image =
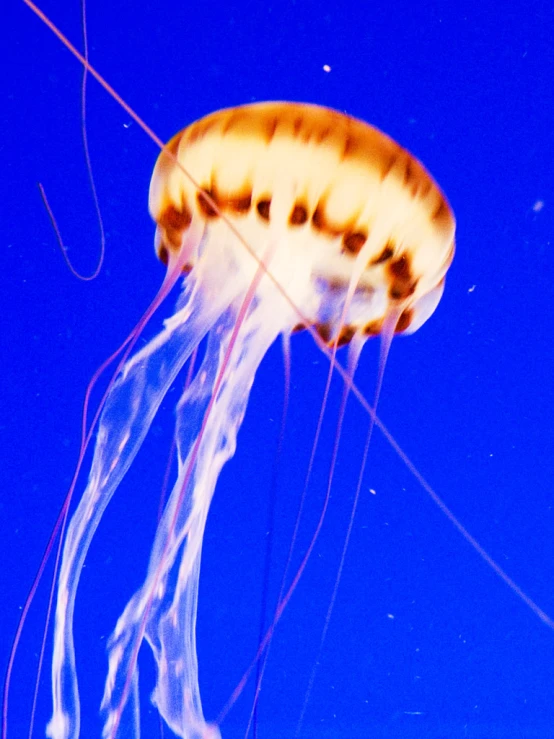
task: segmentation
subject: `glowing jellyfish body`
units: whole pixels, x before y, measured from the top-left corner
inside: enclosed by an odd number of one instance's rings
[[[157,336],[124,365],[110,391],[100,421],[88,485],[67,531],[58,587],[53,668],[53,716],[47,732],[56,739],[79,736],[79,702],[72,627],[75,598],[79,577],[92,536],[110,499],[133,460],[164,397],[189,356],[207,334],[206,352],[195,376],[178,403],[175,436],[178,453],[178,477],[157,531],[145,583],[132,597],[118,621],[110,643],[108,675],[102,705],[105,715],[104,737],[139,737],[137,652],[144,638],[150,643],[157,666],[157,682],[153,699],[162,717],[176,735],[190,739],[219,736],[219,728],[204,721],[199,693],[195,627],[202,538],[209,507],[221,467],[233,454],[256,370],[274,339],[301,326],[313,326],[327,344],[362,343],[368,336],[414,331],[432,314],[442,294],[444,278],[454,253],[454,219],[443,194],[419,162],[384,134],[356,119],[316,106],[286,103],[265,103],[221,111],[199,120],[174,137],[156,163],[150,190],[150,210],[157,223],[156,248],[170,275],[187,272],[177,310]]]

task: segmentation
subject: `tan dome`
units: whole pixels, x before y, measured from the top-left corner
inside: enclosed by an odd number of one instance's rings
[[[269,239],[279,240],[278,249],[291,249],[284,261],[293,272],[308,271],[310,284],[290,296],[297,302],[304,323],[315,325],[327,342],[339,337],[344,344],[358,331],[366,335],[379,334],[385,319],[392,309],[400,313],[396,332],[414,331],[432,314],[442,294],[444,277],[454,255],[455,218],[443,194],[421,163],[387,136],[362,121],[330,109],[307,104],[271,102],[226,109],[207,116],[185,128],[170,141],[167,147],[174,157],[162,151],[154,170],[150,191],[150,211],[157,224],[156,247],[158,255],[165,263],[178,253],[188,228],[195,221],[204,236],[186,269],[191,269],[215,240],[229,239],[229,222],[260,258]],[[343,326],[340,322],[340,308],[353,279],[355,283]],[[286,271],[275,275],[287,292],[290,277]],[[233,244],[244,252],[245,265],[253,262],[243,246]],[[314,299],[313,290],[323,301]]]

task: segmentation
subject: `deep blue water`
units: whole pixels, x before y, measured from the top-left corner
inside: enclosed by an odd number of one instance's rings
[[[89,59],[163,140],[196,118],[221,107],[265,99],[290,99],[324,104],[363,118],[390,134],[426,164],[448,196],[458,220],[457,253],[439,310],[417,334],[393,342],[378,413],[406,452],[471,533],[543,609],[554,617],[554,446],[552,441],[554,350],[554,133],[554,9],[550,2],[474,3],[209,3],[88,0]],[[2,250],[0,569],[0,665],[4,667],[21,608],[71,477],[78,451],[82,399],[90,375],[127,334],[157,290],[164,272],[154,257],[146,194],[157,148],[95,82],[88,81],[88,127],[92,162],[107,234],[106,260],[100,278],[87,285],[75,280],[65,266],[38,193],[37,182],[44,184],[76,266],[91,271],[100,246],[80,140],[80,66],[23,4],[11,0],[3,10],[0,126]],[[491,571],[445,519],[378,433],[373,445],[338,597],[301,737],[513,739],[554,736],[554,635]],[[276,345],[260,369],[235,457],[224,471],[209,520],[203,563],[198,624],[201,679],[206,716],[217,716],[256,650],[268,496],[283,393],[282,357]],[[173,393],[142,454],[110,506],[87,560],[76,611],[76,637],[87,738],[101,735],[96,716],[106,669],[105,643],[122,608],[144,575],[167,451]],[[258,714],[260,739],[293,736],[318,646],[347,522],[367,420],[355,402],[350,403],[328,519],[307,570],[276,633]],[[278,586],[329,365],[307,337],[294,338],[291,409],[279,479],[270,598]],[[32,609],[14,671],[10,713],[11,739],[25,736],[48,593],[45,580]],[[308,501],[304,543],[319,512],[334,430],[330,414]],[[79,3],[68,0],[40,5],[78,46],[82,46]],[[147,708],[153,667],[146,651],[142,656],[144,737],[158,737],[154,710]],[[242,737],[251,702],[248,689],[222,726],[223,738]],[[370,397],[377,365],[377,346],[367,346],[357,377]],[[41,684],[35,736],[40,737],[50,711],[47,671]],[[152,325],[149,336],[171,310],[171,301]],[[341,386],[336,382],[330,409],[336,412]]]

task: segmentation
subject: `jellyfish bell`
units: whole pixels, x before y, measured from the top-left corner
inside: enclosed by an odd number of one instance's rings
[[[163,262],[181,252],[183,236],[192,223],[203,233],[202,259],[197,246],[188,265],[196,264],[203,283],[217,283],[222,272],[210,266],[210,257],[220,259],[220,250],[227,251],[246,282],[250,282],[265,250],[272,244],[270,274],[288,297],[289,309],[325,332],[331,344],[340,330],[345,335],[378,334],[391,308],[403,307],[396,332],[414,332],[433,312],[443,291],[443,279],[454,255],[454,217],[443,195],[420,163],[385,134],[358,120],[320,106],[288,103],[260,103],[216,112],[187,127],[173,138],[157,161],[150,188],[150,212],[157,223],[156,250]],[[338,309],[350,284],[358,299],[351,302],[344,317]]]
[[[177,404],[175,434],[178,462],[177,478],[157,530],[145,581],[125,607],[109,643],[108,673],[103,698],[104,738],[140,736],[138,650],[145,639],[152,650],[158,674],[153,700],[162,718],[176,735],[188,739],[220,736],[219,727],[204,720],[200,696],[195,631],[201,551],[206,518],[221,468],[233,454],[255,374],[267,350],[278,336],[305,327],[330,347],[352,343],[355,358],[367,337],[412,332],[428,319],[438,304],[454,251],[454,219],[445,197],[420,163],[387,136],[359,120],[326,108],[293,103],[263,103],[220,111],[193,123],[172,139],[157,160],[150,188],[150,210],[156,223],[156,251],[168,268],[163,298],[180,275],[186,274],[176,309],[157,336],[124,363],[112,384],[101,415],[88,485],[68,527],[58,582],[53,661],[53,713],[47,734],[54,739],[75,739],[80,733],[79,693],[73,635],[73,616],[77,587],[88,548],[107,505],[137,453],[166,394],[194,349],[206,338],[203,360]]]

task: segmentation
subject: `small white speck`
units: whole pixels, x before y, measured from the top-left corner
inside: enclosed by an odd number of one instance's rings
[[[323,71],[326,71],[324,72],[328,73],[332,70],[331,69],[330,65],[326,64],[324,64],[323,67]]]
[[[468,290],[468,293],[471,293],[475,291],[476,287],[476,285],[472,285]]]
[[[537,200],[532,207],[532,210],[537,213],[541,211],[543,208],[545,204],[543,200]]]

